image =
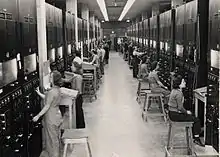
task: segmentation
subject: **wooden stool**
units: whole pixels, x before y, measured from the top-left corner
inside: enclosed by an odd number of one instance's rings
[[[170,157],[171,155],[169,151],[171,149],[183,149],[187,148],[187,151],[188,155],[193,155],[194,151],[193,141],[193,137],[192,130],[193,122],[174,122],[170,120],[169,121],[169,125],[168,138],[168,142],[166,147],[165,148],[166,153],[166,157]],[[175,131],[174,129],[176,128],[185,128],[186,133],[186,137],[187,145],[188,146],[184,147],[173,146],[173,140],[175,135]],[[173,156],[178,156],[176,155],[175,155]]]
[[[65,129],[62,137],[64,144],[64,148],[63,157],[66,157],[67,155],[67,150],[69,143],[70,145],[77,144],[84,144],[86,145],[86,149],[87,157],[92,157],[92,155],[90,147],[88,140],[88,136],[85,129]]]
[[[146,92],[145,90],[145,97],[143,109],[142,113],[142,117],[144,117],[146,107],[147,105],[147,111],[148,111],[151,105],[151,103],[149,103],[150,98],[159,98],[160,103],[161,105],[162,111],[162,115],[164,118],[165,123],[167,121],[166,114],[164,107],[163,98],[162,99],[163,95],[160,93],[152,93],[151,90],[147,90]],[[146,120],[146,116],[144,119]]]
[[[150,90],[149,88],[143,88],[142,90],[142,86],[143,80],[142,79],[138,79],[139,82],[138,83],[137,95],[137,99],[136,99],[138,103],[142,103],[140,101],[141,96],[145,96],[145,91]]]

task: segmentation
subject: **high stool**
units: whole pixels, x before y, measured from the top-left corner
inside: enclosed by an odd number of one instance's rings
[[[137,99],[136,99],[138,103],[142,103],[140,101],[141,96],[145,96],[145,91],[147,90],[151,90],[148,88],[142,88],[143,80],[142,79],[138,79],[138,84],[137,95]]]
[[[88,95],[90,97],[90,101],[92,101],[92,99],[94,96],[96,100],[97,98],[95,90],[95,87],[94,82],[95,84],[94,75],[91,73],[85,73],[87,74],[83,74],[83,95]]]
[[[152,101],[152,98],[159,98],[159,103],[161,104],[162,112],[162,116],[164,117],[164,121],[167,122],[167,117],[164,106],[163,99],[162,97],[164,96],[160,93],[154,93],[150,91],[152,90],[148,90],[146,91],[145,92],[145,97],[143,109],[142,114],[142,118],[143,116],[144,120],[147,120],[145,115],[145,118],[144,118],[146,106],[147,106],[147,112],[151,106],[151,101],[149,104],[150,98]]]
[[[174,122],[170,120],[169,119],[169,123],[168,140],[166,148],[165,146],[166,155],[164,156],[169,157],[171,157],[172,156],[170,152],[171,149],[183,149],[187,148],[187,151],[188,155],[192,155],[194,154],[193,137],[192,130],[193,122]],[[173,140],[175,135],[175,131],[174,129],[176,128],[185,128],[186,134],[186,139],[187,145],[186,147],[174,146],[173,145]],[[178,155],[173,155],[176,156]]]
[[[66,157],[67,155],[67,151],[68,145],[79,144],[84,144],[86,145],[86,149],[87,157],[92,157],[91,149],[88,141],[88,136],[85,130],[86,129],[65,129],[62,137],[64,144],[64,148],[63,157]]]

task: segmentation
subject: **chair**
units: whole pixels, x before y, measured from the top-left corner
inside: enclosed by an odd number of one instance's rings
[[[187,150],[187,155],[193,155],[194,153],[193,137],[192,130],[193,122],[174,122],[169,119],[168,118],[169,123],[169,127],[168,136],[167,146],[165,146],[165,150],[166,152],[165,156],[168,157],[172,156],[172,155],[170,152],[170,150],[175,149],[184,149],[186,148]],[[185,128],[186,134],[186,138],[187,146],[185,147],[175,146],[173,144],[174,137],[176,132],[175,131],[176,128]],[[173,156],[177,156],[178,155],[174,155]]]
[[[164,117],[164,121],[167,122],[167,115],[165,111],[163,100],[163,95],[160,93],[154,93],[150,91],[152,90],[149,90],[145,91],[145,97],[143,109],[142,113],[142,117],[145,119],[143,120],[147,120],[146,117],[147,116],[143,116],[146,114],[145,111],[147,105],[147,111],[149,111],[149,109],[151,106],[151,101],[149,101],[153,99],[151,98],[159,98],[159,101],[161,106],[160,106],[162,110],[162,116]],[[161,116],[161,114],[158,115]]]
[[[91,149],[88,141],[88,136],[85,129],[65,129],[62,137],[64,144],[64,148],[63,157],[66,157],[67,155],[67,151],[68,145],[79,144],[84,144],[86,145],[86,149],[87,157],[92,157]]]

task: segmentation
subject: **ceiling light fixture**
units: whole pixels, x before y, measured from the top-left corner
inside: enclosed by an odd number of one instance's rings
[[[131,21],[129,19],[125,21],[128,23]]]
[[[106,21],[103,20],[100,22],[104,23]]]
[[[118,21],[122,21],[122,20],[127,13],[128,11],[131,7],[135,1],[136,0],[128,0],[118,20]]]
[[[109,21],[109,20],[106,7],[105,0],[96,0],[104,17],[105,21]]]

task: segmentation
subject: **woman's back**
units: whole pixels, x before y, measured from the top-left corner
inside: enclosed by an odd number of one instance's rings
[[[59,107],[61,101],[61,97],[60,88],[58,87],[53,87],[46,95],[46,100],[45,100],[46,102],[44,103],[50,103],[50,107],[48,111],[47,111],[45,115],[46,119],[46,122],[50,124],[52,124],[58,126],[60,125],[62,121],[62,117]]]
[[[158,88],[159,86],[157,82],[159,79],[156,71],[151,71],[148,76],[148,80],[150,85],[150,88]]]

